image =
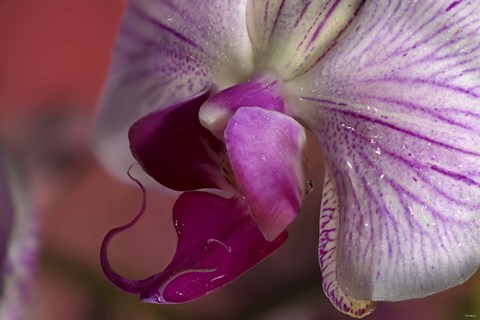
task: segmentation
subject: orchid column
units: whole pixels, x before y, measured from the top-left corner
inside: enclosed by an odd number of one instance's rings
[[[137,161],[146,173],[163,186],[181,192],[172,212],[179,239],[176,256],[166,270],[144,280],[127,280],[114,272],[107,261],[107,246],[113,236],[135,224],[145,207],[130,224],[110,231],[102,247],[102,264],[108,279],[127,292],[139,294],[145,302],[176,303],[195,299],[233,280],[282,245],[286,238],[286,228],[295,218],[311,186],[324,187],[320,219],[319,259],[325,292],[338,310],[359,318],[372,312],[376,301],[393,301],[422,297],[462,283],[474,273],[480,262],[480,245],[477,234],[480,229],[480,98],[480,7],[465,1],[253,1],[185,1],[137,0],[129,3],[120,31],[98,121],[97,146],[99,157],[115,175],[124,176],[131,165]],[[308,163],[309,143],[305,130],[313,131],[325,159],[326,181],[317,181]]]

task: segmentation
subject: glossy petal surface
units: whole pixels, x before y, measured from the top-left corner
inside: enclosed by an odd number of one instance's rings
[[[173,106],[150,113],[139,120],[131,127],[129,133],[130,147],[134,156],[150,176],[163,185],[169,188],[180,191],[207,188],[219,188],[224,180],[221,174],[221,163],[224,156],[224,147],[222,142],[216,138],[199,123],[198,112],[202,103],[207,99],[208,93],[203,93],[186,101]]]
[[[320,268],[322,272],[322,285],[325,293],[335,307],[342,312],[356,318],[361,318],[369,314],[374,311],[376,305],[374,301],[357,300],[347,295],[338,283],[337,274],[337,242],[339,226],[339,191],[335,179],[332,178],[329,168],[326,169],[324,188],[323,191],[319,228],[320,232],[318,253]]]
[[[476,3],[468,1],[367,1],[347,37],[336,47],[310,72],[292,83],[292,90],[305,101],[305,119],[316,132],[338,189],[339,226],[336,249],[337,277],[342,290],[353,298],[377,300],[401,300],[425,296],[462,283],[476,271],[480,262],[480,241],[477,235],[480,227],[480,151],[478,144],[480,133],[480,8]]]
[[[331,47],[348,27],[363,4],[364,0],[313,0],[290,1],[272,0],[253,0],[248,2],[247,11],[247,19],[248,29],[255,51],[255,57],[258,64],[277,71],[285,79],[290,79],[307,70]]]
[[[294,119],[275,111],[267,110],[255,107],[240,108],[230,120],[225,131],[225,141],[232,169],[238,188],[250,206],[254,218],[267,239],[274,239],[292,222],[298,213],[305,193],[305,175],[304,152],[306,136],[303,127]]]
[[[184,192],[178,199],[174,206],[173,213],[173,220],[178,236],[177,251],[172,261],[165,270],[144,280],[132,280],[126,279],[114,272],[109,264],[107,256],[107,247],[112,237],[134,225],[140,218],[145,208],[145,198],[141,212],[133,221],[125,226],[110,231],[105,238],[102,247],[102,266],[108,278],[120,288],[130,293],[139,294],[142,300],[153,303],[179,303],[193,300],[227,284],[258,263],[284,243],[287,237],[287,232],[283,233],[272,242],[266,241],[258,228],[247,213],[244,204],[239,200],[223,198],[217,195],[204,192]]]
[[[96,136],[98,154],[112,172],[122,177],[133,161],[128,148],[127,131],[131,124],[142,116],[155,110],[167,107],[191,96],[213,84],[220,89],[242,80],[251,72],[253,58],[245,21],[246,0],[233,1],[221,0],[205,1],[131,0],[128,4],[115,47],[113,59],[99,113]]]
[[[264,109],[285,112],[285,104],[281,96],[278,79],[254,79],[226,89],[220,92],[203,104],[200,110],[199,115],[202,125],[209,129],[213,134],[223,140],[223,134],[229,120],[239,107],[260,107]]]

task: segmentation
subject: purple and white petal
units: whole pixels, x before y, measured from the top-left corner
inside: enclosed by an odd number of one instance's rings
[[[204,93],[187,101],[151,113],[143,117],[133,124],[129,131],[129,137],[131,152],[147,174],[165,187],[179,191],[192,190],[206,188],[221,188],[228,183],[222,175],[221,170],[222,161],[225,157],[225,148],[222,142],[216,138],[200,124],[198,114],[201,105],[208,97],[208,93]]]
[[[338,283],[337,274],[337,242],[339,227],[339,191],[335,180],[331,175],[329,168],[326,168],[321,210],[320,215],[319,229],[320,233],[319,240],[319,248],[318,252],[320,268],[322,272],[322,283],[323,289],[326,295],[337,309],[342,312],[356,318],[361,318],[373,312],[376,306],[375,302],[364,300],[357,300],[347,295]]]
[[[226,89],[217,94],[204,103],[200,109],[199,115],[200,121],[204,127],[208,129],[217,137],[223,140],[223,134],[228,122],[239,107],[260,107],[264,109],[285,112],[285,103],[281,95],[281,91],[279,80],[271,77],[264,77],[262,78],[255,78],[251,80]]]
[[[26,319],[29,315],[30,284],[33,280],[34,272],[36,267],[37,237],[37,225],[24,182],[17,169],[2,148],[0,154],[0,220],[2,224],[1,245],[2,256],[0,262],[1,271],[0,288],[0,319],[17,320]]]
[[[132,222],[122,227],[111,230],[106,236],[102,245],[101,260],[103,269],[109,280],[124,291],[134,294],[139,294],[142,300],[146,302],[162,304],[187,302],[205,295],[229,283],[265,258],[282,245],[288,239],[285,231],[271,242],[265,240],[262,234],[247,212],[247,208],[242,200],[232,198],[228,199],[211,193],[194,191],[182,193],[177,200],[173,209],[173,220],[178,236],[177,250],[173,259],[164,271],[143,280],[129,280],[116,273],[110,266],[107,255],[107,249],[110,241],[117,234],[133,226],[141,217],[145,209],[146,203],[144,198],[142,209]],[[146,190],[140,185],[144,194]]]
[[[480,228],[480,151],[478,147],[480,133],[480,7],[472,1],[367,1],[347,37],[308,73],[291,83],[291,91],[304,102],[304,120],[316,132],[338,189],[339,225],[336,248],[337,278],[342,291],[355,299],[378,300],[402,300],[425,296],[462,283],[476,271],[480,263],[480,239],[477,235]]]
[[[239,108],[229,122],[225,131],[226,146],[234,179],[234,183],[245,198],[252,211],[253,217],[267,239],[271,240],[276,238],[295,218],[299,212],[305,193],[306,176],[304,164],[306,136],[304,129],[296,120],[281,113],[256,107]]]
[[[96,136],[96,147],[99,157],[110,171],[120,177],[125,177],[125,172],[133,161],[128,149],[127,132],[131,124],[142,116],[156,110],[170,106],[212,86],[221,89],[247,78],[253,67],[252,50],[245,22],[246,0],[232,1],[222,0],[204,1],[132,0],[128,4],[115,47],[112,63],[98,116]]]
[[[248,29],[254,48],[255,59],[260,66],[274,70],[280,74],[283,79],[291,79],[309,69],[324,53],[328,51],[349,26],[360,8],[364,5],[365,0],[317,0],[285,1],[253,0],[248,2],[247,11],[247,19]]]

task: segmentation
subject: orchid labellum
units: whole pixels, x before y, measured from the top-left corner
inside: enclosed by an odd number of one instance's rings
[[[319,260],[325,293],[338,310],[359,318],[374,310],[375,301],[396,301],[427,296],[465,282],[478,268],[480,259],[480,8],[474,1],[434,0],[331,0],[269,1],[265,0],[209,1],[131,0],[120,29],[98,121],[97,146],[99,157],[114,174],[123,175],[135,161],[160,185],[181,192],[172,211],[178,237],[177,253],[165,270],[144,280],[127,280],[113,271],[107,260],[107,245],[114,235],[136,223],[144,209],[131,224],[110,231],[102,247],[102,264],[107,277],[122,289],[152,303],[179,303],[198,298],[232,281],[281,246],[287,238],[286,228],[296,217],[312,185],[324,188],[320,212]],[[313,143],[319,145],[324,159],[325,181],[318,181],[307,160]],[[316,139],[306,139],[310,131]]]

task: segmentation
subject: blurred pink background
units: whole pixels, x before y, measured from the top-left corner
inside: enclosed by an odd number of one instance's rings
[[[160,306],[141,303],[137,297],[120,292],[105,279],[99,266],[99,249],[102,238],[109,229],[128,222],[140,208],[141,194],[136,187],[114,180],[95,161],[90,149],[95,110],[107,70],[115,34],[124,6],[121,0],[1,0],[0,6],[0,139],[14,151],[27,171],[41,223],[41,258],[34,287],[31,311],[34,320],[173,319],[349,319],[336,311],[323,296],[320,273],[316,259],[318,233],[316,216],[302,215],[290,229],[290,238],[287,245],[259,266],[232,284],[203,299],[184,305]],[[131,277],[143,277],[162,270],[173,254],[176,240],[169,212],[172,200],[149,191],[148,198],[149,208],[144,220],[132,231],[114,240],[110,256],[116,270]],[[399,303],[380,303],[375,313],[366,319],[464,319],[469,316],[480,317],[480,275],[464,285],[429,298]]]

